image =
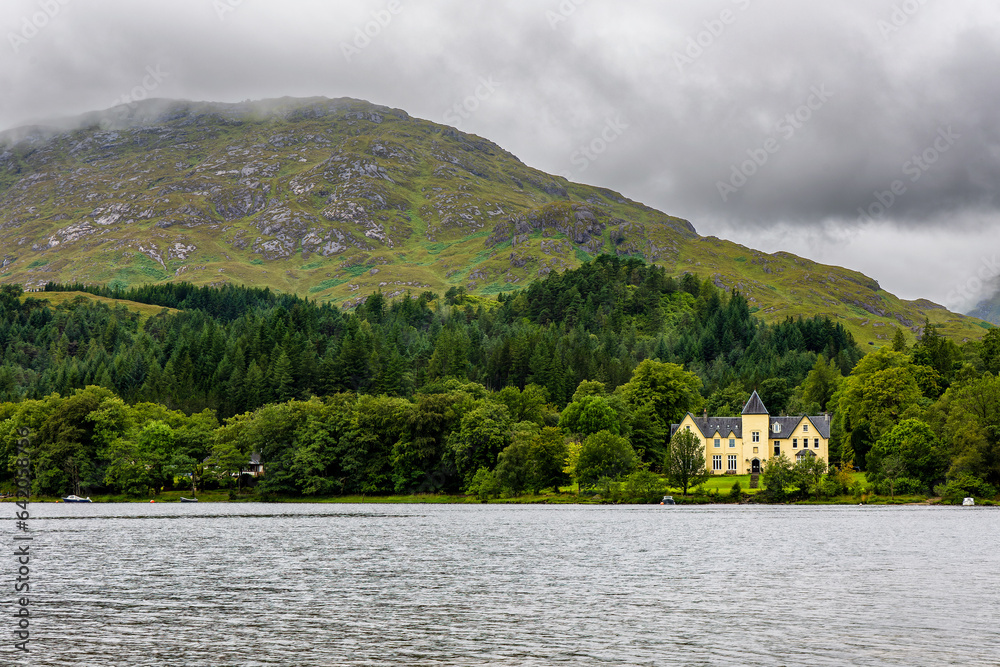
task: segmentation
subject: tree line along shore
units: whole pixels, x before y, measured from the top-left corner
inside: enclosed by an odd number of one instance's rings
[[[981,340],[955,344],[927,322],[914,345],[898,329],[891,345],[865,352],[842,325],[820,316],[765,324],[745,297],[690,274],[674,277],[640,260],[603,256],[575,270],[552,275],[494,300],[471,296],[454,287],[443,295],[425,292],[390,301],[377,293],[350,312],[298,297],[245,286],[199,287],[178,282],[123,290],[81,285],[48,285],[45,292],[24,295],[17,286],[0,285],[0,443],[8,464],[0,473],[0,492],[13,490],[19,433],[29,433],[32,492],[38,497],[169,498],[173,488],[242,499],[391,498],[425,500],[441,493],[468,500],[655,502],[665,493],[704,500],[862,502],[882,498],[995,499],[1000,478],[1000,331],[990,328]],[[747,479],[703,475],[704,461],[669,432],[688,413],[736,416],[755,389],[773,414],[832,414],[829,459],[801,465],[779,456],[768,461],[754,490]],[[242,474],[255,454],[265,470],[258,478]]]

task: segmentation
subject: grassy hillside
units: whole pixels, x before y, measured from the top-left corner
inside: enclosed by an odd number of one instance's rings
[[[927,300],[907,301],[881,289],[876,281],[860,273],[839,267],[821,264],[787,253],[765,254],[731,242],[710,237],[696,239],[685,244],[677,268],[713,277],[718,286],[742,291],[756,309],[757,315],[770,322],[790,317],[821,315],[840,321],[852,331],[859,342],[881,346],[891,341],[898,326],[912,343],[927,318],[948,335],[960,341],[979,338],[991,325],[981,320],[957,314]]]
[[[719,284],[744,290],[766,320],[819,313],[841,319],[864,341],[888,340],[895,325],[914,333],[927,316],[958,340],[982,335],[981,323],[925,302],[904,302],[879,289],[876,282],[852,271],[824,266],[784,253],[766,255],[726,241],[699,237],[690,223],[629,200],[609,190],[576,184],[531,168],[491,141],[356,99],[272,100],[252,105],[151,101],[72,119],[61,129],[32,128],[0,136],[0,280],[38,287],[48,281],[102,283],[122,286],[182,279],[197,284],[257,284],[350,308],[378,289],[388,296],[461,286],[474,295],[491,296],[580,263],[600,253],[641,256],[673,273],[687,270],[714,277]]]
[[[30,298],[35,298],[43,301],[47,301],[53,306],[68,304],[95,302],[105,303],[112,309],[123,306],[130,311],[140,314],[140,323],[163,312],[174,314],[180,312],[176,309],[144,304],[132,301],[119,299],[113,299],[77,291],[69,291],[67,292],[52,292],[26,293],[21,297],[21,301]]]

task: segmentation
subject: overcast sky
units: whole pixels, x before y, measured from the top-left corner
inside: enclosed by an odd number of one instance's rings
[[[701,234],[721,236],[768,252],[784,250],[863,271],[903,298],[925,297],[963,311],[974,305],[982,276],[1000,275],[1000,36],[1000,3],[992,0],[843,0],[822,3],[791,0],[90,0],[4,0],[0,5],[0,129],[112,106],[128,95],[226,101],[285,96],[351,96],[394,107],[489,138],[535,167],[579,181],[614,188],[629,197],[691,221]]]

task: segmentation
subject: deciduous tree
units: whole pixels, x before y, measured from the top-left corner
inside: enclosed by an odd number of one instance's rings
[[[699,438],[693,433],[685,429],[678,429],[671,440],[667,455],[664,463],[664,471],[671,485],[682,489],[683,495],[687,495],[688,489],[693,486],[697,486],[709,478],[710,474],[706,467],[705,450]]]

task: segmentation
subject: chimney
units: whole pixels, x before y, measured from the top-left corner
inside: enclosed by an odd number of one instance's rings
[[[707,412],[707,408],[705,408],[703,413],[703,417],[706,422],[707,422],[707,418],[708,416]]]

